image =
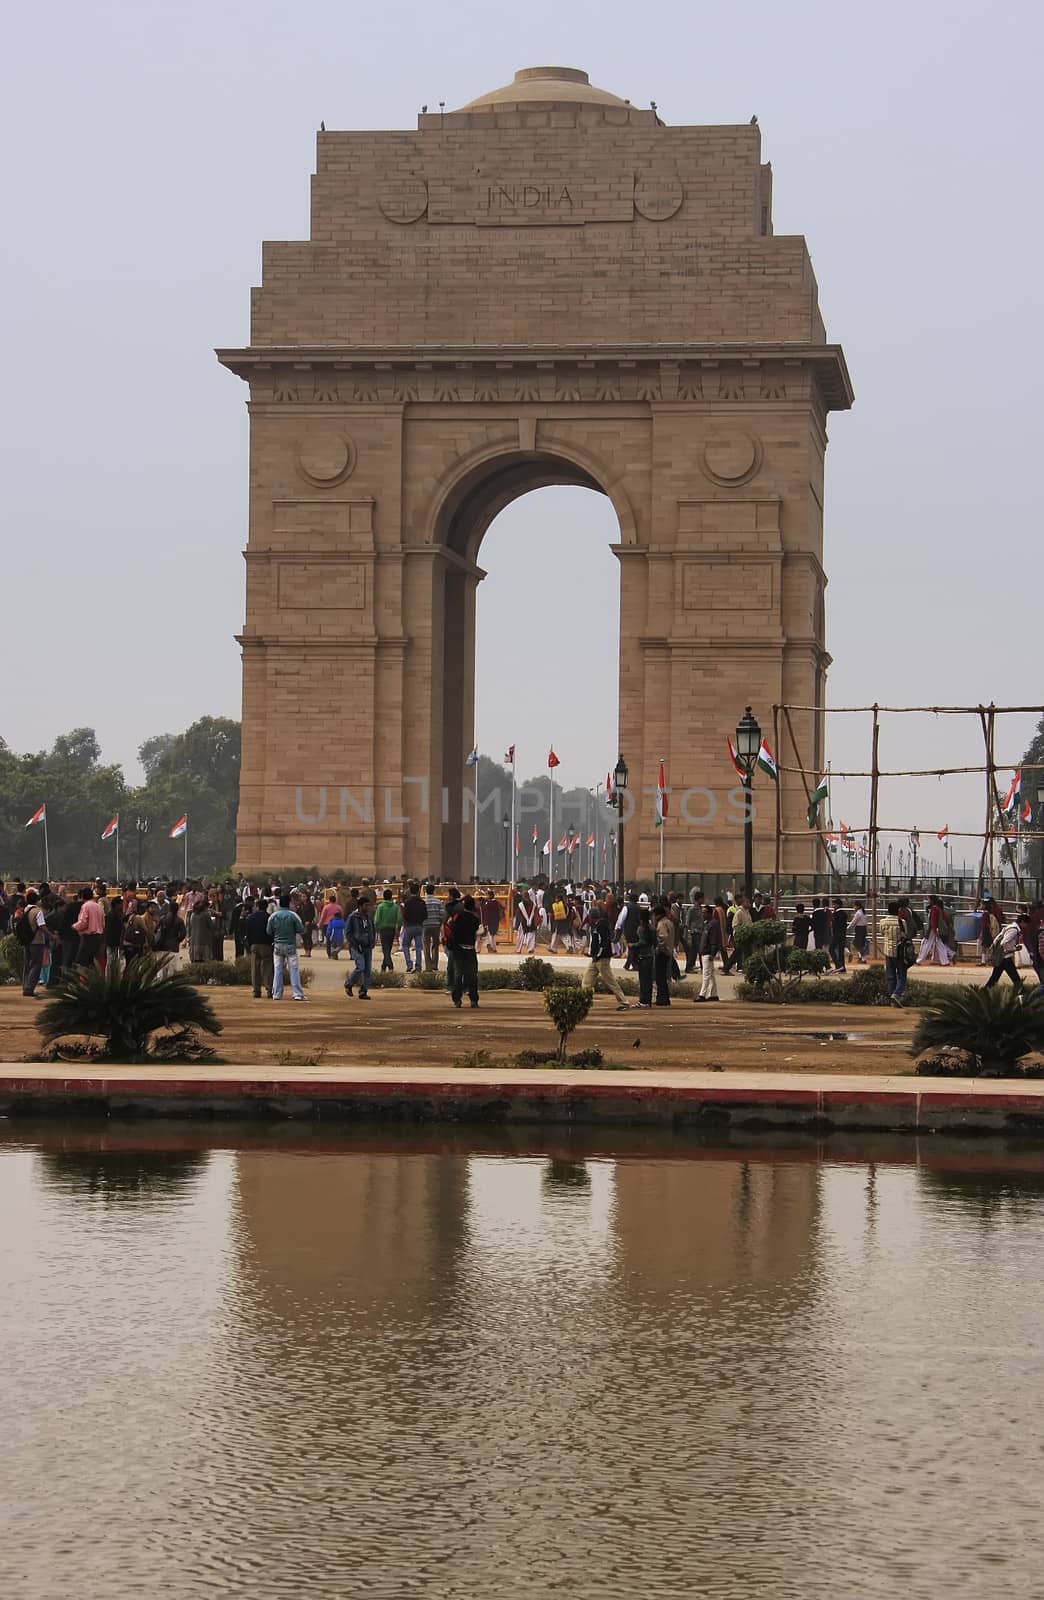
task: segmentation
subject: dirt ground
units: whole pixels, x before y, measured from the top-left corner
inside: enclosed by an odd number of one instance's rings
[[[558,1041],[539,994],[500,990],[484,993],[479,1009],[455,1011],[445,993],[377,988],[368,1003],[349,998],[327,980],[312,986],[306,1004],[253,998],[250,989],[212,988],[206,991],[224,1030],[212,1043],[225,1061],[268,1068],[285,1065],[455,1066],[471,1052],[488,1051],[490,1064],[507,1064],[519,1049],[552,1049]],[[607,1065],[634,1068],[678,1068],[892,1074],[913,1070],[908,1048],[916,1014],[887,1008],[798,1005],[777,1007],[726,1000],[714,1005],[675,999],[668,1010],[617,1012],[612,997],[597,995],[587,1022],[572,1036],[572,1049],[601,1048]],[[40,1046],[33,1018],[43,1001],[23,998],[17,986],[0,988],[0,1058],[14,1062],[36,1053]]]

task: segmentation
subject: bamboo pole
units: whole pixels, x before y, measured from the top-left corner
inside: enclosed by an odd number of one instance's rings
[[[786,722],[791,744],[795,754],[800,759],[800,752],[790,716],[790,708],[784,705],[782,709]],[[827,875],[829,883],[831,873],[832,863],[830,857],[829,849],[823,829],[817,823],[815,831],[823,849],[827,864]],[[806,770],[803,766],[799,769],[809,808],[811,808],[811,791],[808,785],[806,774]]]
[[[878,709],[875,704],[873,714],[871,764],[870,819],[868,832],[869,864],[871,891],[871,957],[876,960],[879,954],[878,943],[877,855],[877,826],[879,777],[878,768],[879,736],[880,726]]]

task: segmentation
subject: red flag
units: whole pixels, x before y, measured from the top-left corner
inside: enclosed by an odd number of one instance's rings
[[[547,764],[549,769],[553,769],[561,764],[552,746],[549,752]]]

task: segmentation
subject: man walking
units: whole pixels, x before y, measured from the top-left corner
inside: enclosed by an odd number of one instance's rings
[[[346,941],[355,965],[354,970],[344,982],[345,995],[352,996],[354,985],[358,980],[360,987],[358,999],[369,1000],[368,990],[372,973],[372,960],[376,934],[368,897],[361,893],[356,909],[346,921]]]
[[[884,957],[890,1003],[901,1008],[907,979],[907,968],[904,956],[906,945],[905,931],[899,915],[899,901],[893,899],[887,903],[887,914],[882,920],[879,932],[882,953]]]
[[[373,921],[382,949],[381,971],[391,971],[394,966],[392,955],[396,935],[402,923],[402,912],[393,897],[392,891],[390,887],[383,890],[381,899],[377,906]]]
[[[304,929],[301,919],[290,907],[290,891],[283,891],[279,897],[279,908],[268,917],[267,931],[273,942],[273,957],[274,971],[272,998],[277,1001],[283,997],[285,969],[289,971],[293,1000],[303,1002],[305,998],[301,982],[296,938],[303,937]]]
[[[1022,931],[1018,921],[1013,920],[1002,928],[990,952],[993,969],[984,987],[991,988],[998,983],[1002,975],[1007,975],[1017,990],[1022,991],[1023,981],[1019,975],[1015,960],[1015,953],[1022,940]],[[1029,918],[1026,918],[1027,936],[1029,931]]]
[[[722,954],[722,939],[720,922],[712,906],[705,906],[703,912],[703,921],[699,938],[699,957],[701,965],[702,981],[698,1001],[706,1002],[719,1000],[714,963],[715,957]]]
[[[261,998],[262,987],[269,998],[273,997],[274,964],[273,940],[268,931],[269,913],[251,897],[245,903],[246,916],[245,932],[250,961],[253,998]]]
[[[618,1010],[629,1010],[629,1005],[622,987],[611,966],[613,929],[604,906],[596,906],[592,911],[591,926],[590,960],[582,981],[582,988],[593,991],[599,977],[616,997]]]
[[[811,920],[814,945],[816,950],[827,949],[830,942],[830,915],[828,907],[818,897],[813,899],[812,904]]]

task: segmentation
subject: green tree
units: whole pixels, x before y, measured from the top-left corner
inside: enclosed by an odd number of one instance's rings
[[[1041,830],[1043,809],[1036,806],[1037,787],[1044,789],[1044,716],[1041,717],[1035,733],[1022,759],[1022,799],[1029,800],[1033,808],[1033,820],[1031,826],[1036,830]],[[1028,875],[1039,881],[1044,875],[1044,840],[1032,840],[1027,848]],[[1034,772],[1033,767],[1041,769]]]

